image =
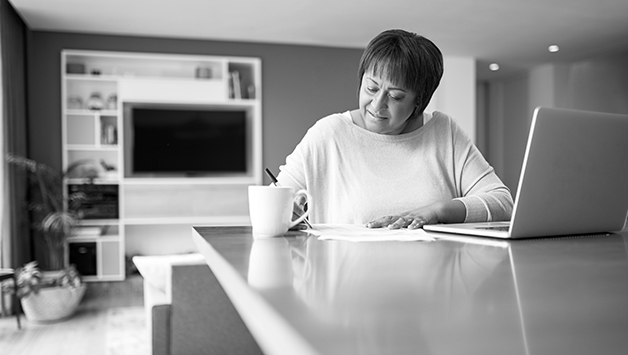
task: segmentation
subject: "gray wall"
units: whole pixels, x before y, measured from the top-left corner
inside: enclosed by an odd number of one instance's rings
[[[533,110],[537,106],[558,107],[562,108],[628,114],[628,49],[617,53],[605,54],[572,62],[540,65],[528,71],[503,79],[490,81],[484,85],[487,103],[486,114],[488,118],[482,127],[486,135],[486,140],[482,145],[486,156],[506,185],[515,193],[517,187]]]
[[[357,107],[357,67],[363,49],[349,49],[325,47],[209,41],[180,39],[114,36],[31,31],[28,35],[28,86],[29,148],[31,157],[59,169],[61,168],[61,65],[60,53],[62,49],[97,50],[212,55],[257,57],[262,59],[263,137],[263,164],[276,171],[312,124],[323,116]]]

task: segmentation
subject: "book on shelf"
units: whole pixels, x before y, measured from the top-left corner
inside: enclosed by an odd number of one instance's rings
[[[241,79],[239,71],[234,70],[230,72],[230,78],[229,82],[230,90],[230,98],[237,99],[242,99],[242,86]]]

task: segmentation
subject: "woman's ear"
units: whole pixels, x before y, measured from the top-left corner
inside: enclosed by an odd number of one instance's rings
[[[417,106],[416,104],[412,113],[412,118],[416,118],[423,113],[420,110],[420,106],[417,102]]]

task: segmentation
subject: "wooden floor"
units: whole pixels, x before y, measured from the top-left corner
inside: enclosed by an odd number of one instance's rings
[[[71,318],[61,322],[49,324],[37,324],[29,321],[22,317],[22,329],[18,331],[15,317],[5,318],[0,318],[0,354],[23,355],[38,354],[57,355],[72,355],[76,354],[105,355],[105,319],[109,308],[137,306],[143,306],[142,277],[136,274],[128,277],[124,282],[96,282],[88,284],[88,288],[76,314]]]

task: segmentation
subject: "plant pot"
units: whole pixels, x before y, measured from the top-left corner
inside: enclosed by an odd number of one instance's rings
[[[61,287],[41,288],[37,294],[32,293],[21,299],[22,308],[27,319],[34,322],[53,322],[63,320],[72,316],[75,312],[86,290],[86,285],[83,284],[76,288],[66,287]]]

